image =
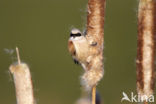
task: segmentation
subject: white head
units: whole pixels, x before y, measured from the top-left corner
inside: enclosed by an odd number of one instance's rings
[[[82,36],[82,35],[79,29],[77,29],[75,28],[71,30],[70,37],[74,37],[73,38]]]

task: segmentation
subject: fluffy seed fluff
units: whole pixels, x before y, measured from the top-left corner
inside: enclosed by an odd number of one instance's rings
[[[84,88],[88,91],[90,91],[93,86],[98,84],[98,82],[102,79],[104,71],[103,73],[103,70],[93,70],[95,69],[87,71],[81,76],[81,84],[86,87]]]

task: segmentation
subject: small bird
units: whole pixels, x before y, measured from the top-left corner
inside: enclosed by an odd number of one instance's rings
[[[89,47],[88,46],[88,42],[84,34],[81,33],[80,30],[79,30],[75,28],[71,30],[70,37],[68,41],[68,49],[70,53],[71,54],[73,59],[76,64],[80,64],[85,70],[87,63],[88,51]]]

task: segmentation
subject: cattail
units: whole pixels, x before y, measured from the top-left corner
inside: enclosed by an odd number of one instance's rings
[[[155,76],[154,71],[155,67],[154,62],[156,58],[155,56],[156,52],[155,50],[156,48],[156,0],[141,0],[139,1],[138,16],[138,40],[137,57],[137,88],[138,94],[140,94],[142,96],[146,95],[146,96],[150,97],[151,94],[152,96],[154,89],[154,80]],[[142,99],[145,100],[147,99]]]
[[[69,51],[74,59],[78,61],[84,69],[85,71],[84,75],[82,77],[82,84],[88,89],[92,88],[92,87],[97,85],[97,84],[103,76],[103,46],[104,22],[104,16],[105,0],[89,0],[88,3],[88,9],[87,26],[87,30],[86,34],[82,34],[78,29],[73,29],[71,32],[70,37],[68,43],[68,47]]]
[[[20,61],[18,48],[16,48],[18,60],[18,63],[11,65],[9,69],[10,69],[10,71],[13,75],[15,85],[16,93],[17,104],[35,104],[34,99],[33,93],[33,89],[32,84],[30,71],[28,65],[25,63],[21,63]]]
[[[88,0],[88,6],[87,25],[87,29],[86,34],[82,34],[79,30],[75,29],[71,31],[70,37],[68,43],[68,48],[74,60],[82,66],[85,72],[84,73],[81,78],[82,85],[84,86],[86,90],[90,91],[92,88],[92,104],[95,104],[96,90],[96,86],[101,79],[102,79],[104,72],[103,67],[104,69],[103,60],[103,54],[104,30],[104,24],[105,6],[105,0]]]

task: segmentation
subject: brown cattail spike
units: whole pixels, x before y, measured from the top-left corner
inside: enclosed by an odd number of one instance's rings
[[[154,86],[154,65],[156,50],[155,52],[156,46],[156,0],[140,0],[139,4],[138,13],[138,40],[137,57],[137,90],[138,92],[141,96],[146,95],[149,97],[149,96],[153,94]]]

